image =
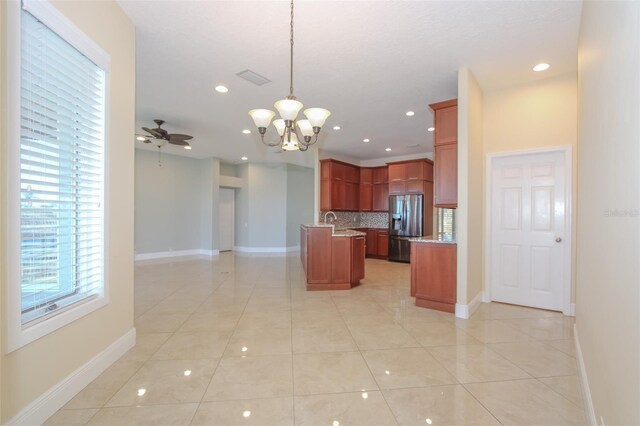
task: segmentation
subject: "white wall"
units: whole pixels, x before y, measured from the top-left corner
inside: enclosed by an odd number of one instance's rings
[[[482,292],[483,262],[484,251],[483,242],[483,225],[482,220],[484,207],[483,184],[484,150],[483,143],[483,93],[475,78],[469,69],[463,68],[458,71],[458,207],[456,211],[457,267],[457,303],[461,305],[467,305]]]
[[[287,187],[286,216],[287,236],[286,243],[287,247],[292,247],[299,246],[300,232],[300,224],[305,223],[313,223],[314,219],[314,169],[288,164],[287,169]]]
[[[553,147],[569,145],[573,147],[573,171],[572,182],[577,181],[577,75],[573,73],[493,91],[485,92],[483,98],[484,134],[484,154]],[[572,270],[575,271],[576,248],[576,239],[574,238],[572,249]],[[576,209],[572,210],[572,235],[576,233]],[[576,204],[577,185],[573,184],[572,205]],[[575,272],[572,281],[572,301],[575,301]],[[487,223],[484,211],[483,214],[483,223]]]
[[[578,61],[578,89],[579,109],[577,269],[577,330],[597,422],[608,425],[640,425],[640,149],[640,2],[585,2],[583,6]]]
[[[107,234],[107,267],[106,274],[110,297],[108,305],[13,352],[1,355],[2,385],[1,403],[2,407],[2,423],[15,416],[37,398],[54,387],[117,340],[133,330],[133,275],[134,193],[132,183],[134,179],[135,93],[135,29],[116,2],[53,1],[53,5],[111,56],[110,95],[107,154],[109,159],[106,173],[108,192],[106,203],[108,221]],[[0,117],[0,157],[6,170],[6,102],[2,96],[3,108]],[[6,90],[6,44],[15,41],[2,34],[2,68],[0,72],[2,87]],[[6,206],[6,178],[4,172],[0,177],[0,205]],[[5,223],[3,219],[0,235],[1,245],[0,253],[1,265],[5,262]],[[0,274],[1,299],[5,300],[8,285],[17,285],[6,282],[5,274]],[[0,2],[0,20],[6,25],[8,2]],[[55,405],[55,400],[47,400],[44,405],[50,407]],[[11,7],[19,7],[19,2],[11,2]]]

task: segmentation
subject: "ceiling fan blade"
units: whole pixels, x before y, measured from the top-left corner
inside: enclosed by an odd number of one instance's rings
[[[174,134],[168,134],[168,137],[171,139],[175,139],[188,140],[193,139],[193,136],[182,134],[172,133]]]
[[[189,143],[182,139],[169,139],[168,143],[180,146],[188,146],[189,144]]]
[[[150,129],[146,127],[142,127],[142,129],[151,135],[155,138],[162,138],[163,135],[156,130],[158,129]]]

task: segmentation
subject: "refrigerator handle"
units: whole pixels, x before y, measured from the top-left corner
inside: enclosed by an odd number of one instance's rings
[[[407,235],[407,198],[405,195],[403,198],[402,217],[402,223],[403,235]]]

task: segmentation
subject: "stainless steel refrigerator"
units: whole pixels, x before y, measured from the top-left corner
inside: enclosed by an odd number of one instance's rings
[[[393,195],[389,197],[389,251],[388,256],[389,260],[404,262],[410,262],[410,243],[408,239],[414,237],[421,237],[423,230],[423,195]]]

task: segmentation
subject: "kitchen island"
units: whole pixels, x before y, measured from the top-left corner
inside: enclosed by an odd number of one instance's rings
[[[411,238],[411,296],[416,298],[416,306],[454,313],[457,294],[457,246],[454,239],[435,239],[431,237]]]
[[[320,290],[347,290],[359,284],[361,279],[365,277],[364,261],[365,257],[365,243],[366,233],[347,229],[338,231],[333,225],[323,224],[313,224],[309,225],[301,225],[300,236],[301,258],[307,281],[307,290],[313,291]]]

